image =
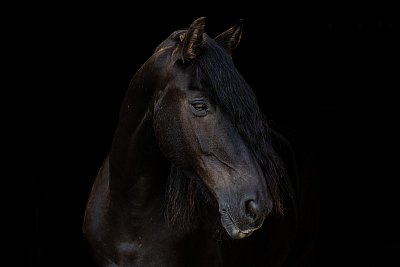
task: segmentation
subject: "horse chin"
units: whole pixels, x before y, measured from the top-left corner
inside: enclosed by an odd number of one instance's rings
[[[229,231],[225,228],[230,236],[231,238],[236,239],[241,239],[250,236],[253,232],[253,230],[247,231],[246,232],[242,231],[237,228],[234,228]]]
[[[225,229],[231,238],[236,239],[241,239],[250,236],[255,230],[259,229],[262,225],[262,223],[258,226],[256,228],[252,228],[244,230],[243,230],[238,227],[237,226],[234,221],[231,217],[226,211],[222,211],[221,214],[221,221],[222,225]]]

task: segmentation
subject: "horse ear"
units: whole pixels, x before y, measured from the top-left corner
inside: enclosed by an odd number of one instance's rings
[[[193,21],[193,22],[187,31],[185,36],[182,42],[181,50],[181,54],[182,60],[187,59],[194,59],[196,56],[196,49],[200,46],[203,41],[203,35],[205,27],[206,17],[201,17]]]
[[[232,53],[235,48],[239,45],[241,38],[243,26],[243,21],[241,18],[233,27],[220,34],[216,37],[214,39],[218,44],[224,48],[227,52]]]

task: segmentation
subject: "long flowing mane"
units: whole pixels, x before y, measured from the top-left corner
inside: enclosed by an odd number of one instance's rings
[[[264,115],[258,105],[256,95],[234,65],[232,58],[216,41],[208,37],[204,39],[203,48],[195,59],[189,63],[195,66],[197,77],[210,91],[218,105],[228,116],[251,151],[263,172],[273,201],[275,212],[280,214],[284,212],[283,200],[285,195],[292,197],[288,181],[287,172],[283,162],[275,152],[271,137],[271,130]],[[173,166],[169,178],[167,194],[167,218],[170,223],[184,228],[193,223],[201,210],[198,203],[204,203],[206,198],[212,205],[212,201],[205,187],[202,183],[194,181],[192,177],[187,177],[183,171]]]

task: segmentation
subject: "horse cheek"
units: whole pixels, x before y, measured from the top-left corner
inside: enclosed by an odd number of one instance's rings
[[[186,150],[188,145],[184,137],[182,126],[181,127],[182,122],[180,122],[181,118],[174,111],[168,110],[160,110],[155,113],[154,126],[155,135],[157,138],[157,142],[159,147],[161,151],[168,160],[174,164],[179,166],[186,165],[185,159],[187,158],[187,152]]]

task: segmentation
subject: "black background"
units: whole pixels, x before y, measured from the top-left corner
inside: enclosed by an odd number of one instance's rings
[[[2,173],[3,228],[8,255],[14,266],[90,266],[89,255],[81,234],[81,227],[86,201],[98,169],[110,147],[122,98],[132,76],[152,53],[157,45],[174,30],[186,28],[197,17],[208,16],[207,33],[214,36],[230,27],[240,18],[244,19],[244,30],[241,43],[233,55],[236,65],[256,93],[261,107],[271,121],[282,123],[305,134],[311,142],[321,171],[321,221],[316,266],[392,266],[394,261],[399,264],[400,247],[396,181],[398,177],[396,142],[397,106],[398,48],[395,38],[398,26],[393,7],[374,4],[340,5],[328,2],[324,5],[256,5],[244,2],[241,6],[220,8],[207,6],[197,9],[200,4],[171,6],[149,3],[150,7],[110,4],[88,6],[61,4],[7,6],[1,9],[1,76],[2,134],[2,152],[4,167]]]

